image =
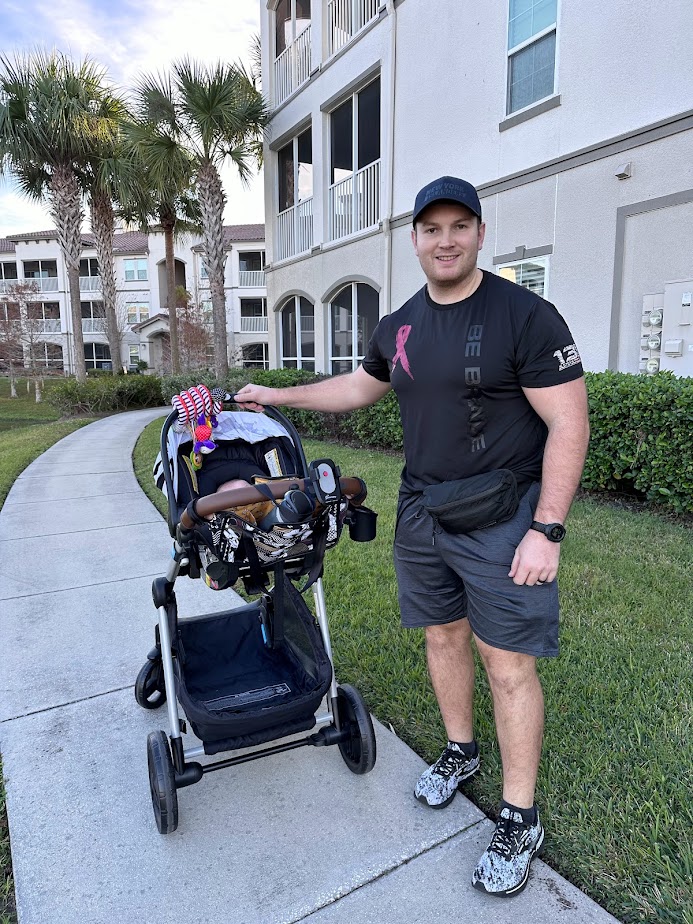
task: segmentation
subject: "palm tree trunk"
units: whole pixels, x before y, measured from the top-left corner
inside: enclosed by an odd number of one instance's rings
[[[111,356],[113,373],[118,374],[123,370],[118,319],[116,311],[116,286],[113,254],[114,220],[113,206],[110,197],[101,191],[93,191],[91,197],[91,227],[94,235],[101,282],[107,334]]]
[[[223,233],[223,213],[226,200],[218,170],[212,163],[204,162],[198,173],[198,195],[202,220],[202,232],[206,264],[210,286],[214,334],[215,374],[220,382],[224,381],[228,373],[229,365],[228,360],[229,350],[234,357],[233,330],[229,341],[227,339],[226,306],[224,283],[225,255]]]
[[[169,318],[169,324],[171,359],[171,370],[174,375],[180,373],[180,359],[176,297],[174,241],[175,215],[160,215],[164,232],[165,248],[165,261],[167,285],[167,307]]]
[[[82,327],[79,282],[79,262],[82,248],[81,227],[83,216],[80,190],[75,176],[70,166],[65,164],[55,168],[51,178],[49,188],[49,210],[57,230],[60,249],[68,271],[68,283],[74,344],[74,365],[75,375],[78,381],[86,381],[86,368]]]

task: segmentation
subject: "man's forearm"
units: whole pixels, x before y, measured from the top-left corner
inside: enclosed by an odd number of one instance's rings
[[[582,474],[589,441],[589,426],[586,420],[577,422],[573,420],[554,425],[550,430],[545,447],[542,471],[542,488],[534,518],[541,522],[564,522],[567,516]]]
[[[311,384],[276,389],[276,404],[289,406],[294,408],[327,412],[344,412],[366,406],[373,402],[374,398],[369,395],[365,395],[354,380],[352,373],[327,379]]]

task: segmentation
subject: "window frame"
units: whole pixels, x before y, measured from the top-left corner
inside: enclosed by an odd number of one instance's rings
[[[505,118],[521,113],[542,102],[557,95],[558,29],[558,23],[560,12],[560,0],[556,0],[556,12],[555,21],[512,47],[508,47],[510,36],[510,5],[513,0],[508,0],[508,7],[506,45],[506,95]],[[521,107],[511,109],[511,84],[512,60],[516,55],[550,35],[555,33],[555,41],[553,67],[553,78],[552,89],[548,94],[533,100]]]
[[[351,360],[352,367],[351,372],[355,370],[365,357],[365,351],[362,355],[358,354],[358,321],[359,317],[358,286],[363,285],[371,289],[376,295],[378,306],[378,320],[380,316],[380,292],[367,282],[356,280],[341,286],[332,296],[327,306],[328,366],[330,375],[340,374],[333,371],[334,363],[345,363]],[[351,345],[352,351],[351,356],[333,356],[333,303],[348,287],[351,287],[352,310],[351,327]],[[367,350],[367,341],[364,336],[364,349]]]
[[[514,269],[528,263],[544,266],[543,291],[539,297],[548,300],[550,272],[550,259],[548,254],[544,256],[532,257],[525,256],[520,260],[510,261],[506,263],[498,264],[494,267],[496,274],[504,278],[508,279],[500,273],[501,269]],[[528,291],[534,291],[520,283],[515,283],[521,286],[528,289]]]
[[[288,297],[284,302],[278,312],[280,317],[292,301],[296,317],[296,337],[297,355],[285,356],[284,345],[283,322],[281,316],[278,323],[279,339],[279,350],[280,368],[289,368],[306,369],[310,371],[316,371],[316,360],[317,344],[315,336],[315,304],[304,296],[295,294]],[[301,349],[301,319],[300,302],[302,298],[311,305],[313,316],[313,341],[314,353],[312,357],[308,356],[303,357]],[[294,366],[285,366],[286,361],[297,364]]]
[[[125,303],[126,319],[127,326],[132,326],[141,323],[150,319],[150,304],[142,301],[129,301]],[[135,316],[135,320],[131,320],[131,315]]]
[[[125,258],[123,262],[124,266],[124,282],[135,282],[148,281],[148,262],[146,257],[144,258],[138,257],[136,258]],[[128,269],[128,264],[136,264],[132,270]],[[129,272],[133,272],[134,274],[131,279],[127,276]],[[144,270],[140,269],[139,264],[144,264]],[[139,274],[144,271],[144,275]]]

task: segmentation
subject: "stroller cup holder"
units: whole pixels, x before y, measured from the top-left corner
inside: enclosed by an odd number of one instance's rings
[[[377,513],[363,505],[349,509],[345,521],[349,529],[349,535],[352,540],[358,542],[369,542],[376,538],[377,527],[376,523],[377,519]]]

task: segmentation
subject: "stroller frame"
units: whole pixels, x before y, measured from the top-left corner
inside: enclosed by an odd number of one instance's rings
[[[376,758],[376,740],[371,719],[362,697],[354,687],[336,682],[321,569],[312,586],[317,624],[331,671],[326,711],[314,716],[314,732],[304,737],[268,746],[253,746],[244,753],[203,764],[196,759],[208,753],[203,745],[185,749],[182,737],[188,726],[179,716],[174,659],[176,652],[174,636],[178,626],[177,603],[174,588],[176,579],[183,574],[195,575],[195,562],[191,561],[191,543],[185,539],[195,515],[192,502],[182,513],[177,507],[168,448],[168,434],[178,416],[174,410],[167,418],[161,431],[161,458],[169,506],[168,527],[174,543],[166,575],[153,580],[152,593],[158,617],[155,633],[155,644],[138,676],[135,686],[135,700],[145,709],[155,709],[166,703],[170,730],[168,738],[162,730],[150,733],[147,744],[150,786],[156,823],[160,834],[172,833],[178,826],[177,790],[199,782],[205,774],[282,752],[308,746],[321,747],[337,745],[348,768],[356,774],[365,774],[373,768]],[[305,480],[309,478],[309,469],[299,435],[289,420],[274,407],[267,407],[265,412],[282,426],[292,441]],[[340,479],[340,483],[353,487],[357,483],[362,493],[349,508],[346,519],[352,538],[363,541],[354,528],[354,513],[371,514],[374,537],[376,516],[359,505],[365,497],[365,486],[359,479]],[[291,573],[292,560],[288,559],[265,567],[274,574],[274,591],[283,593],[285,568]],[[273,490],[281,492],[282,482],[275,482]],[[238,577],[246,577],[247,566],[240,569]],[[252,603],[236,611],[250,610],[257,603]],[[290,478],[290,486],[296,486],[297,478]]]

